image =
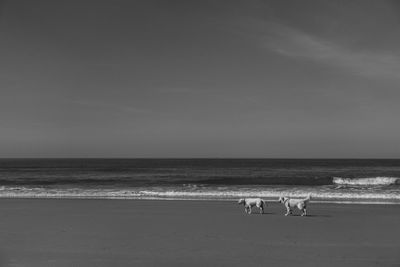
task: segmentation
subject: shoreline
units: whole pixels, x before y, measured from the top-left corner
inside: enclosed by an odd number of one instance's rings
[[[92,196],[43,196],[1,196],[0,194],[0,199],[18,199],[27,200],[31,199],[46,200],[105,200],[122,200],[153,201],[199,201],[222,202],[235,202],[240,198],[182,198],[174,197],[176,198],[160,197],[126,197],[118,196],[114,197],[110,196]],[[378,200],[374,201],[366,200],[365,201],[361,200],[324,200],[312,198],[311,202],[316,204],[320,204],[355,205],[400,205],[400,201],[386,201]],[[260,197],[269,203],[274,203],[278,201],[273,198],[268,198]],[[246,198],[251,198],[249,197],[243,197]]]

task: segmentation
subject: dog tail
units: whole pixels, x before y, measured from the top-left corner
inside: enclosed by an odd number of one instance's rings
[[[309,202],[311,199],[311,194],[309,194],[304,200],[305,202]]]

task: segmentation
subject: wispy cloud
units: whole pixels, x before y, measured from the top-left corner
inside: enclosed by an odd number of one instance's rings
[[[101,101],[89,100],[75,100],[71,102],[76,105],[89,108],[100,109],[105,109],[109,111],[112,111],[120,113],[140,114],[148,114],[153,113],[153,111],[148,109],[139,108],[127,105],[117,104],[113,103],[109,103]]]
[[[298,30],[281,25],[275,26],[272,31],[267,34],[267,47],[277,53],[288,57],[299,58],[316,61],[325,64],[334,66],[353,73],[359,75],[370,77],[375,77],[393,79],[400,79],[400,53],[396,53],[388,51],[376,51],[358,50],[335,43],[331,41],[325,40]]]

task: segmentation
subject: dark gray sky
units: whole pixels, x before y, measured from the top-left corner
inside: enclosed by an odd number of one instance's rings
[[[400,4],[396,1],[283,1],[199,1],[186,0],[178,1],[114,1],[0,0],[0,157],[374,157],[400,157]]]

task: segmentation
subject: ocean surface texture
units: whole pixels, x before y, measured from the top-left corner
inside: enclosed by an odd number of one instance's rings
[[[268,200],[276,200],[279,196],[304,197],[311,193],[313,201],[324,202],[359,203],[400,203],[400,160],[387,159],[223,159],[0,159],[0,197],[39,198],[102,198],[135,199],[196,199],[233,200],[243,197],[259,196]]]

